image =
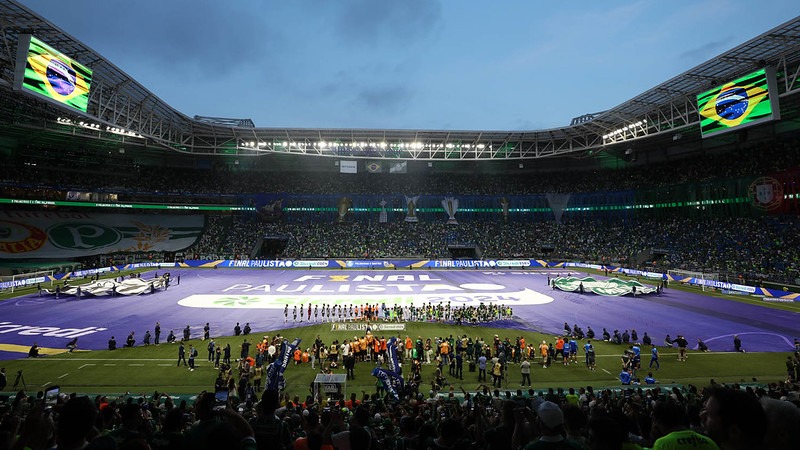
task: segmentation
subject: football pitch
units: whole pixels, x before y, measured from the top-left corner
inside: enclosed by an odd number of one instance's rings
[[[484,324],[464,325],[406,322],[404,331],[373,331],[373,335],[431,338],[449,336],[481,337],[490,343],[494,335],[514,341],[520,335],[529,343],[552,342],[565,323],[578,325],[585,331],[590,325],[600,337],[602,329],[637,330],[640,338],[647,331],[661,350],[661,368],[653,374],[660,383],[707,385],[712,378],[720,382],[773,382],[785,380],[784,362],[799,334],[797,309],[768,307],[752,302],[721,298],[683,289],[667,288],[661,296],[609,297],[553,291],[546,280],[566,271],[464,271],[386,270],[363,271],[171,269],[173,280],[181,274],[181,284],[174,283],[168,290],[132,297],[60,298],[30,294],[0,301],[0,365],[6,368],[10,390],[21,370],[27,390],[36,391],[58,384],[63,392],[100,393],[149,393],[156,390],[173,394],[192,394],[212,389],[217,372],[207,360],[206,341],[201,341],[203,324],[208,323],[217,344],[230,344],[234,360],[245,336],[233,337],[233,326],[249,323],[254,330],[247,340],[258,341],[265,335],[302,339],[301,348],[309,348],[318,334],[328,346],[334,340],[350,339],[360,332],[335,330],[312,313],[311,322],[293,318],[294,305],[307,314],[308,305],[413,304],[442,303],[454,306],[499,303],[513,308],[513,318]],[[577,364],[564,365],[557,362],[545,370],[536,359],[532,369],[533,388],[619,385],[620,357],[626,347],[595,340],[597,371],[586,370],[581,350]],[[179,340],[187,324],[192,332],[188,344],[198,347],[197,371],[177,366],[177,344],[163,344],[166,334],[173,329]],[[304,396],[320,367],[290,364],[285,373],[289,394]],[[687,362],[677,362],[677,350],[662,345],[664,335],[684,334],[692,347],[699,337],[709,345],[711,352],[690,351]],[[347,393],[375,392],[376,379],[370,375],[374,362],[356,363],[355,379],[347,382]],[[465,360],[462,379],[445,374],[451,386],[471,390],[478,388],[477,373],[471,373]],[[162,328],[162,345],[141,346],[141,336],[158,321]],[[132,330],[137,338],[136,347],[105,351],[108,340],[113,334],[120,346]],[[520,389],[519,365],[511,364],[502,389]],[[748,353],[733,353],[732,335],[740,335]],[[26,359],[27,350],[35,341],[47,356]],[[426,393],[434,374],[433,366],[423,365],[423,380]],[[77,352],[66,353],[64,347],[68,339],[80,334]],[[642,352],[643,379],[649,359],[649,348]],[[156,276],[155,270],[141,274],[145,278]]]

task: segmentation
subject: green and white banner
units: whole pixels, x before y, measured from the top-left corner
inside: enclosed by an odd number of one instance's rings
[[[582,284],[585,293],[593,293],[605,296],[615,296],[645,294],[656,292],[655,287],[645,285],[635,280],[625,280],[614,278],[599,281],[591,277],[578,278],[574,277],[557,277],[552,282],[554,286],[563,291],[574,292],[579,292]]]
[[[67,258],[122,252],[177,251],[192,246],[201,235],[204,227],[204,215],[173,215],[97,214],[78,212],[6,211],[0,213],[0,259]]]

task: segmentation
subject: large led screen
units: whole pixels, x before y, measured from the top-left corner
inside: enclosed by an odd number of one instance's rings
[[[15,82],[15,88],[22,91],[26,91],[86,113],[87,109],[92,78],[92,70],[86,67],[34,37],[30,35],[21,35],[19,41]]]
[[[700,94],[697,97],[700,120],[701,136],[706,137],[717,134],[779,118],[778,95],[774,71],[766,69],[761,69],[752,73]]]

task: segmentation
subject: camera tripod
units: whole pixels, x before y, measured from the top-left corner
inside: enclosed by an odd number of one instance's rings
[[[27,387],[24,378],[22,370],[18,370],[12,389],[16,390],[19,384],[21,383],[23,387],[24,390],[27,390]]]

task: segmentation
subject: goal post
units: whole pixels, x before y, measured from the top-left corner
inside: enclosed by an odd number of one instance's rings
[[[717,272],[704,272],[692,271],[675,269],[671,269],[667,272],[670,278],[676,278],[680,279],[685,278],[695,278],[699,279],[703,281],[707,280],[718,281],[720,280],[720,274]],[[702,291],[706,290],[705,284],[701,283],[700,286]]]
[[[38,271],[22,273],[9,276],[4,276],[0,277],[0,285],[5,289],[9,289],[11,293],[14,293],[16,289],[49,282],[49,286],[53,287],[53,278],[54,270],[41,270],[43,271]]]

